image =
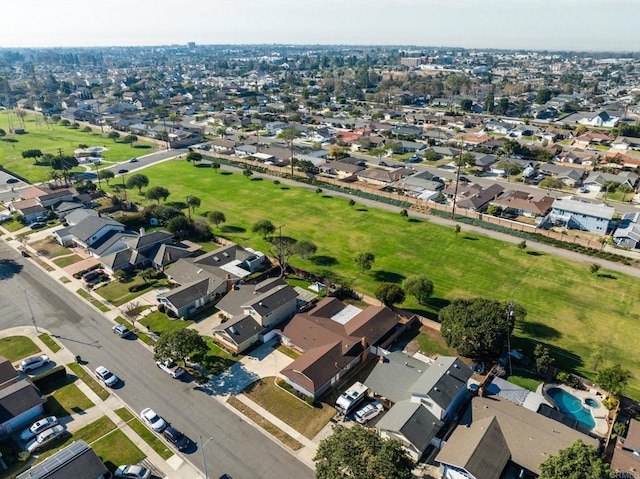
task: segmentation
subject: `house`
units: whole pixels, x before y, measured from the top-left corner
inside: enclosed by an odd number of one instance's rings
[[[611,144],[612,148],[620,150],[633,150],[640,151],[640,138],[634,138],[630,137],[618,136]]]
[[[505,210],[509,208],[514,214],[529,217],[534,217],[545,216],[551,208],[554,201],[553,197],[546,195],[532,195],[528,192],[516,190],[507,190],[502,193],[494,200],[489,203]]]
[[[638,477],[638,471],[640,471],[640,422],[634,418],[630,419],[627,434],[625,438],[618,436],[616,440],[616,444],[611,461],[611,468],[615,474],[615,478],[626,479],[634,479]]]
[[[234,283],[238,282],[243,278],[263,268],[268,263],[264,254],[232,244],[201,255],[195,258],[182,258],[165,271],[168,279],[180,287],[158,295],[157,300],[178,317],[187,317],[208,304],[231,290]]]
[[[414,173],[413,171],[406,168],[399,168],[391,170],[380,168],[368,168],[357,173],[357,177],[360,181],[376,185],[384,186],[400,180]]]
[[[44,405],[46,399],[35,385],[26,377],[21,378],[16,370],[8,359],[0,356],[0,439],[6,438],[10,434],[44,413]]]
[[[501,186],[495,183],[484,188],[478,185],[458,185],[458,192],[455,200],[457,208],[468,209],[478,211],[486,207],[489,203],[497,198],[505,189]],[[455,184],[451,184],[442,191],[448,197],[453,198],[455,194]]]
[[[625,213],[617,223],[617,227],[613,235],[613,240],[617,246],[631,249],[640,248],[640,213]]]
[[[35,200],[22,200],[24,201],[15,202],[10,205],[10,210],[24,217],[27,225],[37,221],[44,220],[47,218],[49,210],[36,203]]]
[[[612,128],[617,126],[620,120],[619,117],[610,116],[608,112],[603,110],[595,114],[585,114],[581,119],[577,120],[577,123],[590,126],[597,127],[608,127]],[[568,118],[566,118],[562,121],[568,122]]]
[[[597,172],[593,172],[584,180],[584,186],[591,191],[600,191],[604,189],[606,183],[616,183],[619,185],[627,185],[632,191],[638,183],[638,175],[634,173],[625,171],[615,174]]]
[[[570,187],[576,187],[582,185],[582,180],[585,174],[585,170],[575,167],[570,167],[548,163],[540,163],[537,168],[539,173],[548,176],[560,179],[562,183]]]
[[[444,424],[453,420],[461,407],[468,400],[467,383],[472,374],[472,370],[456,357],[440,356],[434,359],[419,354],[412,356],[399,351],[384,354],[364,382],[376,398],[390,406],[389,412],[375,425],[382,436],[399,440],[416,463],[430,445],[437,445],[436,435]]]
[[[17,479],[65,479],[69,478],[78,479],[107,479],[111,477],[111,474],[106,466],[90,446],[84,440],[79,440],[72,443],[31,468],[27,471],[17,476]]]
[[[540,473],[540,464],[551,455],[557,455],[559,451],[568,447],[578,440],[597,449],[599,445],[598,440],[547,417],[517,405],[511,401],[497,396],[488,397],[476,396],[471,402],[453,433],[446,441],[435,459],[439,464],[443,479],[499,479],[503,477],[537,477]]]
[[[127,235],[123,236],[125,229],[124,225],[110,218],[99,216],[87,216],[75,225],[60,229],[52,233],[54,237],[62,246],[73,244],[86,248],[93,256],[98,257],[110,253],[115,241],[123,239]],[[122,249],[124,248],[118,248],[112,250]]]
[[[409,196],[415,197],[426,201],[434,198],[439,195],[440,191],[444,188],[444,182],[440,178],[425,170],[426,171],[415,173],[410,176],[402,178],[391,185],[394,186],[393,187],[402,191]]]
[[[259,340],[259,336],[271,330],[275,326],[285,320],[291,318],[296,311],[298,293],[281,278],[271,278],[256,284],[244,284],[236,285],[215,305],[220,311],[231,319],[217,327],[213,331],[214,339],[220,343],[226,348],[236,353],[241,353]]]
[[[553,203],[551,212],[548,216],[549,221],[554,225],[572,229],[577,229],[591,232],[592,233],[603,235],[607,233],[610,222],[615,212],[615,208],[600,204],[591,203],[582,201],[572,196],[561,197],[556,198]]]
[[[402,329],[398,327],[399,319],[393,311],[386,307],[369,306],[364,310],[352,305],[346,305],[336,298],[328,297],[322,300],[310,311],[297,314],[283,326],[275,330],[280,337],[283,344],[299,351],[303,354],[279,373],[294,389],[305,395],[316,399],[368,356],[370,347],[386,347]]]
[[[333,161],[321,166],[320,167],[320,171],[325,174],[338,177],[339,179],[348,180],[355,180],[358,173],[366,169],[365,167],[350,163],[341,161]]]

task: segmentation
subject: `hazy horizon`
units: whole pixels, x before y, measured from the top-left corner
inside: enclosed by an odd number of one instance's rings
[[[197,0],[183,6],[167,0],[112,1],[108,4],[95,4],[90,8],[80,0],[24,0],[4,5],[0,23],[0,48],[61,47],[153,46],[184,44],[191,41],[204,45],[235,44],[425,46],[476,49],[633,52],[640,51],[640,30],[636,27],[640,14],[640,2],[633,0],[530,0],[526,2],[519,0],[397,0],[391,4],[376,0],[326,0],[322,4],[305,0],[292,4],[283,0],[219,0],[212,2]]]

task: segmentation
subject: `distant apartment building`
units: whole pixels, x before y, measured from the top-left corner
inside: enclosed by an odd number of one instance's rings
[[[402,66],[412,67],[416,67],[424,63],[425,63],[425,61],[424,57],[404,57],[403,59],[402,57],[400,62]]]

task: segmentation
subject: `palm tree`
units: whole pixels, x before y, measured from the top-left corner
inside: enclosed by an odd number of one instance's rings
[[[293,127],[283,129],[278,135],[278,138],[286,140],[288,142],[290,149],[290,159],[291,171],[292,179],[294,176],[293,148],[293,143],[294,139],[298,138],[302,135],[300,131]]]
[[[200,206],[201,204],[201,199],[195,196],[189,196],[186,198],[186,202],[188,207],[189,218],[191,218],[191,211],[192,209],[194,213],[195,212],[195,208]]]

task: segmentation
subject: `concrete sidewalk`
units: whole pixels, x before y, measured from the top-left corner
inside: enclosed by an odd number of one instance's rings
[[[109,417],[116,425],[146,456],[145,465],[151,463],[154,473],[158,474],[167,479],[199,479],[204,477],[197,468],[178,454],[174,454],[165,461],[124,421],[114,411],[127,405],[117,396],[113,390],[109,390],[110,396],[104,401],[91,390],[83,380],[77,380],[74,384],[96,405],[86,410],[61,419],[61,423],[72,433],[104,416]],[[54,353],[37,337],[45,331],[39,328],[40,332],[36,332],[33,326],[23,326],[0,331],[0,338],[12,336],[27,336],[40,348],[42,352],[48,355],[55,364],[66,365],[75,361],[75,356],[64,347]],[[93,377],[94,373],[84,366],[82,367]],[[136,417],[135,412],[129,411]]]

